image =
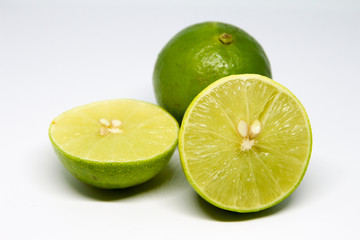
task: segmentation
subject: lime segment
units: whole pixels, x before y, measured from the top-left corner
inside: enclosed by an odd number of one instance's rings
[[[270,207],[287,197],[299,184],[305,173],[311,153],[312,140],[310,124],[304,108],[292,93],[284,87],[268,78],[253,74],[235,75],[223,78],[210,85],[196,97],[187,110],[181,127],[179,141],[179,148],[183,169],[189,181],[197,192],[206,200],[221,208],[233,211],[242,212],[256,211]]]

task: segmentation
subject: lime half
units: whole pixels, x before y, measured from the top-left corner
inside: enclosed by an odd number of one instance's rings
[[[268,208],[280,202],[292,193],[300,183],[305,173],[310,159],[312,144],[312,137],[310,123],[304,108],[296,97],[287,89],[269,78],[254,74],[245,74],[243,75],[233,75],[219,80],[210,85],[197,96],[186,111],[179,134],[179,149],[182,165],[186,176],[191,185],[203,198],[217,207],[236,212],[253,212]]]
[[[64,165],[75,177],[84,182],[102,188],[124,188],[142,183],[153,177],[167,164],[173,153],[177,144],[178,130],[178,125],[176,120],[164,110],[156,105],[134,100],[117,99],[117,100],[102,101],[75,108],[60,115],[52,121],[49,131],[50,139],[56,152]]]

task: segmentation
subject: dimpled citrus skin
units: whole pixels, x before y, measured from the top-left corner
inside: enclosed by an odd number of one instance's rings
[[[158,57],[153,74],[153,83],[157,102],[175,117],[180,124],[182,118],[188,106],[197,94],[211,83],[223,77],[234,74],[249,73],[254,73],[266,76],[272,78],[271,70],[269,61],[261,45],[252,37],[244,31],[232,25],[216,22],[206,22],[190,26],[181,31],[172,38],[161,51]],[[222,43],[219,38],[224,32],[232,36],[232,42],[227,44]]]
[[[65,153],[59,150],[59,147],[52,141],[54,150],[67,170],[74,176],[81,181],[90,185],[106,189],[115,189],[131,187],[145,182],[152,178],[166,166],[174,152],[177,142],[167,151],[162,154],[161,155],[151,159],[141,161],[121,162],[109,162],[93,161],[79,158]]]

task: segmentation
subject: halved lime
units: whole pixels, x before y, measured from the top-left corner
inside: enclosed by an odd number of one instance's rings
[[[153,177],[167,164],[173,153],[177,144],[178,132],[178,123],[171,115],[161,108],[155,105],[135,100],[118,99],[114,100],[102,101],[75,108],[60,115],[52,121],[49,131],[50,139],[57,154],[66,168],[78,179],[88,184],[103,188],[125,188],[142,183]]]
[[[219,80],[210,85],[197,96],[186,111],[179,134],[179,149],[181,161],[186,177],[195,190],[207,201],[220,208],[237,212],[253,212],[268,208],[280,202],[292,193],[300,183],[306,171],[311,154],[312,138],[310,123],[304,108],[296,97],[287,89],[269,78],[254,74],[246,74],[242,75],[233,75]]]

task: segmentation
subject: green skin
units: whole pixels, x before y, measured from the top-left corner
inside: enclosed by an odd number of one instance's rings
[[[234,74],[251,73],[259,74],[271,78],[271,70],[269,61],[261,45],[252,37],[244,31],[232,25],[216,22],[205,22],[188,27],[183,30],[174,36],[161,51],[156,62],[153,77],[153,83],[157,102],[175,117],[180,124],[184,114],[188,106],[195,97],[200,92],[211,83],[223,77]]]
[[[67,170],[78,179],[83,182],[100,188],[111,189],[126,188],[143,183],[154,177],[169,161],[177,145],[177,141],[166,151],[160,155],[151,159],[125,162],[103,162],[79,158],[66,153],[60,149],[60,147],[50,137],[53,147],[56,153]]]

